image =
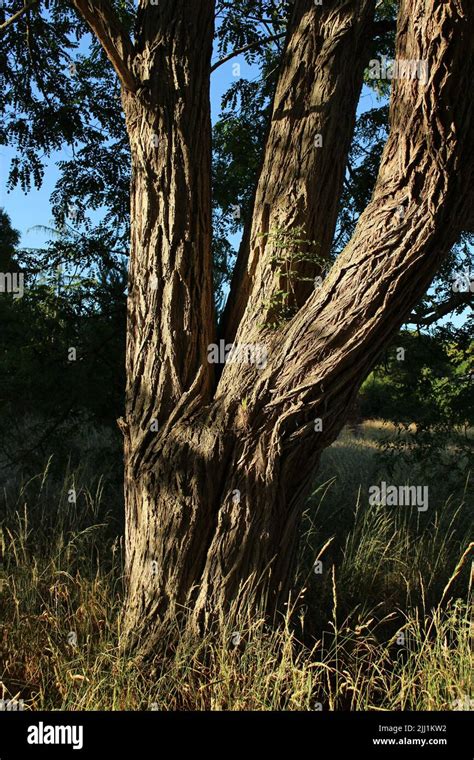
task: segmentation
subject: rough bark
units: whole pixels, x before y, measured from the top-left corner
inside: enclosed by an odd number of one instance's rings
[[[127,409],[122,426],[125,436],[127,523],[127,602],[124,621],[127,642],[154,646],[160,619],[189,607],[197,621],[206,624],[240,598],[242,606],[265,591],[269,610],[283,604],[291,587],[301,514],[322,450],[334,440],[343,425],[361,382],[427,287],[469,217],[470,186],[474,163],[474,112],[471,100],[458,94],[469,92],[474,75],[474,11],[470,0],[402,0],[398,22],[397,58],[428,62],[429,76],[426,85],[416,79],[394,81],[391,104],[391,127],[372,200],[359,221],[353,237],[320,288],[312,293],[293,317],[277,329],[268,327],[266,301],[276,284],[270,248],[257,235],[274,224],[287,231],[299,224],[317,226],[317,214],[326,213],[333,230],[340,179],[329,177],[331,161],[340,173],[345,162],[346,137],[334,155],[316,160],[306,150],[313,139],[323,95],[334,97],[344,117],[343,82],[360,40],[349,9],[356,6],[362,20],[370,3],[335,3],[323,11],[328,49],[303,29],[322,8],[303,3],[288,42],[292,65],[283,66],[269,142],[275,169],[268,176],[257,196],[247,272],[251,275],[237,310],[237,341],[265,346],[269,363],[259,370],[252,364],[226,364],[215,391],[206,348],[213,340],[210,246],[209,77],[213,11],[211,2],[196,0],[191,19],[185,0],[162,0],[157,8],[143,5],[138,18],[139,37],[131,70],[139,85],[135,92],[124,89],[123,99],[132,150],[132,234],[127,355]],[[297,131],[296,158],[280,167],[281,149]],[[313,182],[326,180],[327,197]],[[315,429],[314,419],[322,420],[322,430]]]
[[[99,39],[123,86],[132,92],[136,89],[137,83],[131,71],[133,52],[131,41],[118,20],[109,0],[71,0],[72,4],[90,26],[91,30]]]
[[[145,614],[143,604],[147,605],[146,617],[175,613],[176,605],[190,604],[206,560],[207,549],[220,516],[220,507],[236,496],[225,491],[226,461],[235,452],[241,432],[242,406],[231,396],[230,409],[211,408],[202,412],[190,423],[190,413],[203,402],[202,393],[196,400],[177,391],[170,404],[175,413],[168,419],[170,409],[161,401],[157,408],[166,424],[159,435],[146,431],[146,424],[154,418],[147,395],[138,388],[135,397],[143,402],[148,415],[138,429],[144,444],[126,439],[128,525],[127,540],[127,573],[129,580],[129,628],[136,627]],[[362,81],[367,26],[373,13],[373,2],[364,0],[349,10],[344,3],[334,2],[331,10],[322,10],[306,0],[297,3],[275,102],[274,125],[270,135],[271,155],[265,162],[260,185],[266,188],[265,204],[281,195],[280,209],[274,209],[281,220],[294,210],[287,196],[291,188],[292,200],[298,198],[298,219],[304,220],[304,197],[311,204],[309,228],[314,229],[314,216],[316,212],[328,223],[324,233],[324,245],[329,248],[336,219],[337,204]],[[149,53],[157,47],[150,42],[144,16],[140,26],[141,57],[147,68],[139,74],[140,82],[147,79],[146,71],[157,70],[157,62]],[[134,316],[130,314],[127,376],[138,382],[140,377],[131,342],[136,331]],[[151,368],[164,339],[152,321],[148,320],[152,338],[149,355]],[[141,272],[146,271],[143,229],[137,235],[139,254],[132,258],[131,280],[135,264]],[[315,134],[324,128],[326,151],[314,147]],[[128,427],[138,414],[133,404],[129,402],[126,419]],[[132,219],[144,201],[140,192],[139,201],[132,201]],[[278,172],[275,151],[282,159],[283,145],[287,159]],[[343,107],[347,116],[341,128],[339,114]],[[214,490],[210,482],[209,472],[219,485]],[[344,63],[341,70],[333,65],[336,58]],[[264,200],[257,195],[256,209],[261,208]],[[147,521],[141,526],[137,516],[143,513]],[[129,127],[133,152],[134,129]],[[303,56],[301,64],[296,66],[296,55]],[[148,323],[142,314],[138,324]],[[274,169],[272,176],[267,176],[272,164]],[[144,596],[137,605],[140,590]],[[316,211],[311,203],[315,195]],[[169,315],[167,305],[162,312]]]
[[[201,582],[197,609],[205,614],[221,606],[235,592],[237,581],[248,577],[250,568],[257,576],[272,562],[271,593],[285,597],[290,584],[300,515],[321,451],[334,440],[341,428],[360,385],[379,355],[425,290],[460,233],[469,210],[470,177],[474,160],[474,123],[472,103],[458,95],[468,87],[474,73],[474,14],[467,2],[441,4],[420,0],[402,3],[398,24],[397,59],[428,61],[429,80],[426,86],[417,80],[395,81],[391,101],[391,128],[371,203],[360,219],[352,240],[337,261],[320,291],[315,292],[291,322],[272,338],[255,321],[245,340],[266,340],[270,360],[265,371],[244,373],[233,364],[225,365],[215,400],[224,404],[230,395],[247,398],[247,437],[241,438],[229,469],[232,474],[226,490],[241,488],[246,501],[225,510],[225,520],[218,521]],[[313,420],[322,418],[322,432],[315,432]],[[396,213],[403,205],[404,217]]]
[[[185,531],[184,542],[191,540],[191,528],[184,530],[179,500],[167,501],[167,477],[171,478],[170,493],[177,494],[180,474],[168,453],[175,424],[183,414],[210,400],[213,367],[207,361],[207,346],[213,341],[214,327],[212,292],[210,193],[210,121],[209,82],[213,27],[213,3],[207,0],[196,1],[192,15],[185,0],[179,3],[161,3],[158,9],[146,9],[139,18],[141,42],[133,66],[141,85],[136,94],[124,92],[123,98],[132,155],[131,217],[132,223],[129,280],[126,368],[127,372],[126,412],[122,427],[125,434],[126,564],[130,600],[143,594],[145,572],[154,579],[154,564],[175,566],[180,550],[190,560],[185,547],[180,548],[179,532]],[[177,567],[171,581],[179,594],[180,580]],[[161,459],[166,463],[166,472],[161,472]],[[168,556],[170,541],[173,558]]]
[[[289,25],[286,47],[273,104],[271,122],[255,197],[253,217],[249,229],[245,230],[223,319],[222,333],[228,341],[233,341],[244,314],[246,323],[251,325],[255,319],[275,321],[284,313],[299,308],[314,289],[314,279],[328,259],[334,234],[348,153],[355,125],[356,111],[369,54],[375,3],[371,0],[359,0],[350,3],[334,0],[315,7],[313,0],[297,0]],[[289,260],[281,266],[274,259],[283,256]],[[294,243],[291,232],[300,240],[309,242]],[[245,334],[245,325],[241,325],[240,336]]]

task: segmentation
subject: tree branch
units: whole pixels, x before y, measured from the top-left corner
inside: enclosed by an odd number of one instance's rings
[[[427,310],[421,317],[413,313],[408,321],[423,327],[427,327],[430,326],[438,321],[443,317],[449,314],[460,306],[468,306],[473,301],[473,294],[470,292],[460,292],[455,294],[445,302],[436,305],[432,308]]]
[[[252,49],[255,49],[263,45],[285,37],[287,32],[283,32],[281,33],[275,34],[244,46],[223,57],[211,66],[211,73],[215,71],[219,67],[230,60],[239,55]]]
[[[38,4],[39,0],[31,0],[30,2],[25,4],[21,9],[11,16],[4,22],[0,26],[0,32],[5,31],[8,26],[15,22],[20,18],[28,11]]]
[[[231,342],[241,327],[240,337],[257,323],[277,321],[270,311],[283,302],[281,294],[290,292],[291,309],[299,307],[311,293],[315,277],[320,274],[321,263],[328,259],[336,225],[339,198],[343,187],[346,163],[353,134],[365,63],[369,56],[374,0],[358,0],[354,3],[344,3],[335,10],[325,6],[319,12],[310,0],[296,0],[288,29],[288,43],[282,59],[263,160],[255,194],[252,220],[244,232],[221,325],[221,335]],[[275,257],[282,258],[280,242],[268,232],[281,230],[290,233],[299,228],[297,245],[287,235],[284,253],[289,261],[291,247],[307,259],[288,265],[292,280],[277,272]]]
[[[108,0],[70,0],[73,6],[85,20],[103,47],[117,74],[123,86],[130,91],[135,91],[138,85],[132,72],[130,64],[133,56],[133,49],[131,41],[116,15],[114,10]]]
[[[270,414],[270,436],[262,445],[263,459],[273,444],[284,454],[284,474],[300,471],[302,462],[313,468],[321,450],[336,438],[358,388],[384,349],[425,292],[463,229],[463,220],[467,218],[474,159],[474,109],[471,102],[458,97],[474,79],[474,15],[469,0],[460,0],[459,4],[434,4],[429,26],[419,27],[417,21],[426,11],[425,0],[401,0],[396,57],[425,61],[430,74],[425,83],[399,79],[393,86],[390,111],[391,127],[371,202],[361,216],[351,241],[337,258],[328,276],[293,318],[280,330],[265,329],[254,315],[254,331],[238,332],[236,342],[265,346],[269,361],[263,372],[250,368],[244,373],[241,366],[226,363],[215,396],[219,399],[247,399],[251,417],[246,423],[259,431]],[[313,420],[321,421],[322,426],[315,443]],[[303,476],[291,483],[292,492],[304,485]],[[404,204],[405,214],[401,221],[395,211]],[[433,154],[431,145],[443,145],[443,150]],[[270,459],[265,459],[267,470],[272,466]]]
[[[474,169],[472,173],[471,186],[471,190],[469,196],[468,213],[463,223],[463,232],[474,234],[474,173]]]

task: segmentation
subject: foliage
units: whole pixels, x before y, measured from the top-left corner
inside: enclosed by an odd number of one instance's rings
[[[470,328],[466,325],[460,328],[440,327],[432,334],[403,331],[397,338],[397,344],[387,351],[383,359],[363,384],[360,397],[361,412],[364,417],[380,417],[386,420],[393,420],[398,426],[398,436],[388,436],[380,443],[382,455],[381,460],[393,470],[400,461],[405,461],[418,470],[430,468],[431,473],[440,472],[450,482],[464,472],[472,459],[474,450],[472,431],[474,424],[473,363],[474,345]]]
[[[4,246],[4,255],[24,276],[24,293],[21,299],[6,293],[0,294],[0,317],[2,324],[0,340],[0,385],[1,419],[0,449],[11,466],[10,451],[22,456],[62,430],[66,419],[69,425],[83,425],[85,415],[112,425],[122,404],[124,389],[123,354],[124,350],[126,270],[121,262],[111,256],[108,240],[105,235],[99,240],[85,239],[81,255],[77,257],[78,242],[73,232],[52,243],[48,251],[22,252],[21,260],[13,246],[17,239],[3,217],[10,234],[11,244],[8,254]],[[23,424],[24,419],[33,419],[26,436]]]
[[[302,226],[296,226],[290,231],[279,229],[271,230],[263,235],[271,242],[273,252],[272,261],[275,275],[279,280],[281,287],[275,291],[271,299],[263,302],[262,309],[269,314],[265,325],[274,329],[278,328],[291,318],[297,311],[295,295],[295,286],[297,282],[307,281],[314,282],[313,278],[304,277],[300,271],[300,265],[309,262],[318,266],[322,273],[327,264],[318,254],[319,246],[317,242],[303,238],[304,230]]]
[[[421,333],[411,330],[404,330],[397,335],[396,340],[387,350],[377,366],[364,383],[361,390],[361,409],[364,417],[378,417],[398,422],[424,424],[443,422],[464,427],[474,424],[474,412],[471,375],[473,363],[474,346],[468,326],[456,330],[440,328],[433,334]]]

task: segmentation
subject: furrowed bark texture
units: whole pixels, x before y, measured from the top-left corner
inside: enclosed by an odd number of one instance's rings
[[[110,0],[71,0],[72,4],[90,26],[92,32],[97,36],[109,58],[124,88],[131,91],[136,90],[137,84],[132,74],[131,68],[133,52],[131,41],[122,28],[111,5]]]
[[[193,365],[182,351],[187,342],[176,338],[157,323],[156,313],[176,327],[177,318],[168,304],[159,302],[149,315],[150,294],[145,285],[153,271],[148,262],[150,249],[159,257],[167,257],[162,244],[160,219],[147,218],[146,209],[158,210],[168,201],[156,192],[156,183],[149,170],[157,177],[156,156],[149,144],[154,133],[169,141],[166,131],[172,123],[154,125],[157,104],[167,82],[160,73],[158,90],[150,92],[150,72],[163,70],[150,29],[157,18],[148,6],[140,13],[135,77],[148,86],[134,95],[124,95],[134,166],[134,184],[132,188],[132,235],[131,288],[137,280],[145,283],[142,294],[130,293],[127,363],[129,382],[126,423],[127,573],[129,580],[129,629],[145,616],[156,618],[190,602],[205,563],[207,550],[219,517],[223,498],[226,503],[237,496],[221,492],[227,474],[225,466],[242,431],[242,407],[233,399],[230,410],[215,408],[201,412],[198,420],[190,424],[191,413],[203,403],[206,394],[193,389],[184,395],[182,385],[170,383],[162,353],[168,348],[170,371],[182,360],[183,369]],[[318,8],[307,0],[297,4],[275,104],[270,156],[265,162],[257,208],[267,208],[279,199],[271,224],[291,214],[288,225],[296,224],[293,205],[297,200],[297,221],[305,222],[305,202],[310,204],[308,229],[314,230],[316,213],[324,220],[322,238],[325,249],[329,249],[336,217],[337,205],[363,74],[367,27],[373,15],[373,0],[362,0],[349,10],[343,2],[332,2],[330,10]],[[185,48],[177,46],[172,18],[167,18],[169,35],[162,45],[171,60]],[[325,150],[315,147],[315,136],[320,132],[327,144]],[[213,339],[203,328],[199,336],[206,346]],[[166,381],[157,387],[152,378],[155,372]],[[149,428],[153,419],[159,419],[159,434]],[[211,375],[209,365],[201,367],[206,382]],[[178,215],[174,222],[180,231],[183,223]],[[203,308],[198,302],[194,313],[203,315]],[[196,270],[197,285],[203,279]],[[169,273],[164,273],[163,282],[169,281]],[[339,119],[343,107],[346,119]],[[177,200],[172,208],[178,214]],[[205,381],[199,376],[199,389]],[[198,92],[195,103],[203,96]],[[160,258],[154,266],[162,266]],[[182,315],[189,317],[189,308]]]
[[[303,304],[314,288],[314,279],[328,259],[334,234],[347,159],[355,123],[356,111],[368,58],[375,3],[371,0],[358,0],[350,3],[334,0],[315,7],[313,0],[298,0],[295,5],[288,32],[287,43],[273,105],[272,117],[254,203],[254,213],[250,229],[244,235],[224,316],[222,334],[232,342],[245,310],[245,323],[241,324],[240,335],[244,334],[246,325],[252,325],[254,321],[278,319],[282,309],[294,310]],[[288,259],[281,266],[276,257]]]
[[[139,13],[134,75],[141,84],[136,93],[122,92],[132,156],[131,211],[131,242],[126,363],[127,381],[125,421],[121,423],[125,438],[126,549],[129,598],[142,601],[148,592],[141,576],[152,567],[169,567],[173,584],[179,589],[179,555],[190,559],[186,543],[192,536],[192,510],[200,508],[198,502],[182,494],[189,508],[184,513],[175,498],[181,478],[170,449],[174,425],[183,413],[209,400],[212,380],[212,366],[206,361],[208,345],[213,339],[210,191],[210,123],[209,78],[213,31],[214,8],[212,0],[194,0],[192,12],[187,1],[164,0],[156,7],[149,6]],[[166,475],[160,472],[160,459],[164,459],[171,482],[167,494]]]
[[[347,247],[318,291],[295,293],[296,306],[307,299],[294,316],[276,329],[268,326],[268,301],[282,279],[274,270],[271,237],[258,237],[264,231],[317,228],[321,245],[329,246],[351,130],[342,123],[347,116],[352,126],[361,73],[353,77],[354,55],[363,48],[360,30],[372,12],[371,3],[335,3],[326,9],[301,2],[278,87],[271,130],[256,202],[247,270],[249,278],[236,312],[237,341],[267,350],[268,363],[259,370],[252,361],[226,364],[215,392],[206,348],[214,340],[211,290],[209,177],[210,170],[208,82],[212,36],[213,3],[196,0],[191,19],[188,2],[162,0],[157,8],[140,9],[133,77],[140,83],[135,93],[124,90],[123,100],[132,150],[132,232],[127,359],[128,389],[125,421],[127,596],[124,623],[126,641],[153,650],[161,621],[187,606],[201,625],[228,611],[237,598],[243,607],[266,588],[269,611],[284,603],[292,584],[301,515],[321,452],[339,434],[361,382],[426,288],[465,225],[474,160],[472,102],[467,96],[473,77],[474,9],[470,0],[403,0],[398,21],[397,58],[425,62],[429,72],[426,83],[416,78],[395,80],[391,104],[391,128],[373,197]],[[323,147],[314,149],[314,132],[323,133]],[[339,128],[341,145],[328,134]],[[320,220],[321,214],[328,216],[328,231]],[[334,98],[341,124],[335,122]]]
[[[468,2],[440,3],[424,0],[402,3],[398,24],[397,59],[425,62],[430,73],[426,85],[416,79],[395,81],[391,104],[391,128],[372,201],[361,217],[351,242],[340,256],[320,291],[315,292],[293,320],[268,344],[269,362],[265,371],[244,374],[233,363],[225,366],[215,401],[224,403],[231,394],[246,398],[248,435],[240,438],[231,464],[228,491],[239,487],[245,495],[241,503],[225,510],[225,520],[219,520],[202,578],[197,610],[207,616],[235,594],[238,584],[252,572],[258,577],[269,562],[272,567],[271,589],[274,597],[285,598],[292,576],[300,515],[321,451],[334,440],[343,425],[355,394],[381,352],[423,293],[462,230],[469,212],[470,180],[474,159],[474,120],[471,100],[458,96],[470,86],[474,72],[474,9]],[[322,419],[323,432],[315,432],[313,421]],[[259,330],[256,326],[249,338],[259,340]],[[396,213],[402,205],[403,217]]]

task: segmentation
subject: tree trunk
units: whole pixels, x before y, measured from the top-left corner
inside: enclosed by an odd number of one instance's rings
[[[247,433],[239,439],[230,469],[234,472],[227,490],[238,488],[249,497],[225,510],[225,520],[218,521],[201,580],[197,609],[207,614],[227,603],[229,585],[233,594],[236,579],[245,582],[251,570],[258,579],[271,560],[270,602],[284,598],[291,584],[301,514],[321,452],[338,436],[362,381],[426,289],[461,232],[470,211],[470,189],[474,164],[474,112],[471,101],[457,97],[469,84],[474,73],[474,12],[467,2],[440,4],[422,0],[402,3],[398,22],[397,59],[424,62],[429,71],[426,84],[412,78],[394,81],[391,103],[391,131],[383,155],[373,198],[360,219],[351,242],[337,260],[322,288],[314,293],[285,328],[273,332],[260,325],[257,312],[248,321],[246,311],[237,333],[237,343],[265,342],[270,360],[262,372],[228,363],[224,369],[214,401],[227,404],[229,398],[246,398]]]
[[[192,16],[187,0],[161,0],[157,7],[140,1],[135,42],[133,46],[104,0],[96,1],[101,13],[91,14],[90,0],[72,0],[101,41],[122,82],[124,107],[132,152],[132,233],[128,315],[126,416],[120,423],[125,440],[126,548],[127,598],[124,617],[125,641],[153,650],[161,621],[188,608],[196,622],[206,625],[236,604],[243,609],[265,597],[268,612],[284,604],[292,584],[301,516],[321,453],[339,434],[361,383],[425,290],[471,215],[470,203],[474,164],[474,113],[471,99],[458,96],[469,91],[474,77],[474,12],[471,0],[401,0],[396,57],[427,68],[426,82],[412,76],[393,82],[390,131],[372,200],[359,221],[353,237],[318,290],[291,281],[293,270],[313,275],[290,234],[315,236],[320,250],[327,251],[333,234],[339,193],[361,83],[364,36],[373,12],[373,2],[336,0],[317,7],[308,0],[296,0],[247,245],[243,247],[227,315],[228,334],[255,353],[243,362],[227,362],[218,380],[206,356],[215,338],[211,289],[209,76],[214,10],[212,0],[193,0]],[[289,312],[273,306],[282,285],[293,299]],[[313,144],[320,131],[323,145]],[[269,361],[255,362],[258,353]]]
[[[223,318],[221,333],[229,341],[233,341],[245,311],[247,321],[277,320],[301,307],[314,288],[314,280],[328,261],[336,225],[339,202],[363,79],[363,72],[368,62],[375,0],[357,0],[351,3],[331,2],[316,8],[313,0],[299,0],[295,3],[287,34],[287,42],[273,104],[271,121],[254,202],[253,218],[243,237]],[[280,262],[284,252],[289,253],[287,262]]]
[[[206,100],[206,60],[199,56],[189,64],[190,88],[196,95],[191,104],[182,90],[165,90],[162,75],[158,85],[123,94],[132,154],[132,233],[127,354],[128,383],[125,434],[125,488],[127,509],[126,572],[128,582],[127,629],[140,630],[140,621],[175,615],[178,606],[194,605],[215,528],[226,523],[225,511],[237,506],[251,525],[250,508],[267,513],[256,536],[246,535],[247,568],[242,579],[250,578],[253,567],[267,566],[287,532],[289,567],[293,564],[297,533],[285,530],[286,488],[279,491],[276,479],[266,486],[262,470],[267,434],[261,440],[250,433],[240,401],[231,393],[229,408],[222,404],[209,404],[213,366],[203,359],[212,340],[209,285],[204,279],[210,239],[187,233],[200,248],[195,271],[173,279],[174,262],[168,267],[171,234],[163,234],[169,219],[180,242],[199,215],[210,228],[206,214],[210,171],[208,150],[208,114],[203,125],[202,103]],[[300,221],[309,235],[315,235],[318,218],[320,244],[328,255],[367,53],[367,34],[373,14],[373,0],[360,0],[349,8],[345,3],[334,3],[332,9],[315,8],[311,0],[298,0],[295,6],[275,100],[273,118],[256,201],[252,237],[253,262],[258,260],[258,237],[263,213],[272,208],[266,222],[294,227]],[[151,82],[149,72],[179,69],[191,39],[170,32],[170,17],[160,17],[160,33],[147,32],[134,73],[139,82]],[[241,579],[239,565],[218,570],[228,577],[225,584],[210,582],[215,596],[235,598]],[[195,288],[205,281],[204,300],[200,292],[194,304],[188,304],[179,289],[183,282]],[[198,182],[179,183],[182,158],[186,151]],[[209,25],[196,29],[199,39],[191,44],[194,51],[209,48]],[[166,289],[152,289],[153,274],[159,282],[173,282],[166,301]],[[274,516],[268,508],[274,498],[279,504],[279,520],[266,524]],[[225,541],[240,541],[241,523],[235,535],[231,528]],[[296,285],[300,296],[311,291],[303,279]],[[248,457],[253,464],[247,468],[235,463]],[[180,154],[176,153],[175,136],[184,143]],[[316,146],[315,137],[322,133],[324,149]],[[161,50],[160,59],[150,57],[150,49]],[[304,270],[306,275],[319,271],[314,264]],[[342,123],[339,116],[342,107],[348,116]],[[205,606],[202,589],[197,608]],[[238,290],[245,301],[245,284]],[[182,258],[190,265],[189,250]]]
[[[214,340],[215,325],[212,294],[210,170],[211,162],[209,83],[215,6],[211,0],[195,0],[192,15],[186,0],[173,1],[139,11],[134,77],[141,85],[134,91],[124,89],[122,96],[132,157],[131,206],[131,238],[126,359],[127,380],[125,418],[119,421],[125,440],[126,563],[130,604],[148,605],[147,578],[154,579],[167,565],[179,598],[180,577],[174,565],[184,527],[175,485],[180,476],[175,453],[165,457],[182,415],[210,400],[214,368],[206,361],[208,345]],[[167,546],[176,541],[170,558]]]
[[[269,359],[267,367],[227,363],[213,397],[197,405],[194,394],[184,395],[144,464],[134,473],[137,501],[128,518],[129,589],[127,625],[137,636],[146,624],[147,649],[155,643],[151,625],[183,608],[191,608],[196,619],[207,624],[237,601],[244,606],[265,592],[268,609],[273,610],[285,602],[292,583],[301,515],[322,450],[338,436],[360,384],[429,283],[462,229],[473,163],[472,105],[455,94],[468,86],[473,72],[472,48],[473,14],[467,20],[462,3],[436,6],[421,0],[401,5],[396,58],[429,62],[429,78],[426,85],[417,80],[395,81],[391,106],[391,128],[372,201],[361,218],[353,238],[324,283],[288,323],[273,330],[258,318],[266,310],[260,287],[264,277],[253,278],[236,340],[266,347]],[[279,223],[292,226],[295,212],[304,218],[304,202],[296,210],[288,203]],[[262,273],[270,262],[253,249]],[[295,190],[309,196],[300,177],[295,177]],[[279,193],[270,212],[280,215]],[[256,220],[264,213],[257,196]],[[320,418],[323,429],[313,423]]]

